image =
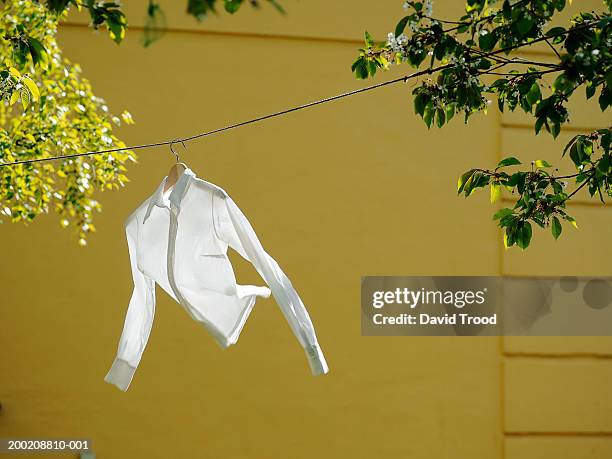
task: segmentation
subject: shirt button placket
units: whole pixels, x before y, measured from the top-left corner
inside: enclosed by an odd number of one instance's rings
[[[170,219],[167,256],[167,272],[170,285],[178,301],[184,306],[183,300],[179,292],[175,282],[174,271],[174,266],[175,250],[177,230],[178,224],[177,219],[178,213],[178,209],[174,203],[170,201],[169,208]]]

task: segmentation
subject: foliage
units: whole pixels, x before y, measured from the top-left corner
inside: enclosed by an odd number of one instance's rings
[[[113,133],[114,126],[134,123],[131,116],[126,110],[119,116],[111,114],[103,99],[94,95],[90,83],[82,76],[80,67],[62,56],[56,40],[58,25],[72,7],[88,11],[94,30],[104,26],[112,40],[119,44],[123,41],[129,24],[119,2],[86,0],[2,0],[0,7],[0,137],[0,164],[61,156],[78,155],[84,152],[119,149],[127,147]],[[101,204],[93,198],[94,191],[116,189],[128,182],[125,163],[128,159],[137,163],[136,155],[130,150],[87,156],[78,156],[57,161],[27,162],[8,167],[0,167],[0,224],[3,217],[13,222],[30,222],[52,208],[59,214],[61,227],[75,227],[81,245],[87,245],[87,235],[96,230],[93,221],[94,210],[101,211]],[[162,36],[166,25],[165,16],[159,4],[151,0],[148,6],[143,45],[148,46]],[[217,0],[188,0],[187,12],[200,20],[212,13],[217,15]],[[242,6],[244,0],[222,0],[225,10],[233,14]],[[283,14],[283,7],[275,0],[265,0]],[[253,7],[260,7],[260,1],[248,0]]]
[[[486,112],[491,100],[496,98],[500,111],[520,109],[533,117],[535,134],[546,131],[556,138],[569,119],[568,102],[579,88],[584,88],[588,100],[596,101],[603,112],[612,104],[612,35],[611,0],[603,1],[607,11],[602,13],[584,12],[573,16],[568,27],[549,27],[550,21],[567,6],[565,0],[467,0],[464,15],[455,22],[433,18],[433,1],[405,1],[404,8],[407,13],[383,43],[376,43],[369,33],[365,32],[365,45],[351,67],[357,78],[363,79],[374,76],[378,70],[405,63],[437,77],[429,77],[413,90],[415,112],[420,116],[429,128],[433,125],[442,127],[461,111],[466,124],[473,113]],[[566,211],[566,203],[580,190],[586,187],[589,193],[604,202],[604,196],[612,197],[612,162],[610,158],[610,127],[574,137],[561,156],[569,156],[577,173],[565,176],[555,175],[551,165],[541,160],[533,161],[531,170],[508,173],[505,168],[520,165],[519,161],[511,157],[504,160],[493,170],[473,168],[459,178],[458,191],[468,197],[478,188],[489,187],[492,202],[498,201],[503,189],[517,196],[514,208],[504,208],[493,216],[503,229],[506,248],[516,244],[523,249],[529,246],[532,234],[531,221],[542,227],[550,227],[554,239],[562,233],[561,219],[576,225],[576,221]],[[515,55],[514,50],[540,42],[546,44],[558,58],[554,63],[529,60]],[[568,179],[575,182],[575,191],[567,192]],[[549,92],[546,79],[552,76],[554,79]]]
[[[106,27],[110,36],[115,42],[119,43],[124,39],[127,26],[127,19],[125,15],[121,10],[120,3],[115,1],[109,2],[90,0],[46,0],[45,4],[49,10],[55,13],[59,16],[63,15],[72,5],[78,9],[84,8],[89,12],[92,27],[98,29],[103,23]]]
[[[80,67],[63,57],[55,39],[58,21],[61,17],[34,0],[20,0],[5,3],[0,10],[1,43],[0,56],[4,69],[0,71],[0,149],[0,163],[126,147],[113,133],[113,126],[133,123],[130,113],[125,112],[119,117],[111,114],[103,99],[95,96],[89,82],[82,76]],[[131,151],[125,151],[94,156],[21,164],[9,167],[0,167],[0,216],[13,222],[30,222],[51,208],[59,214],[61,226],[75,228],[81,246],[86,244],[88,234],[95,231],[93,220],[94,211],[101,211],[101,204],[93,198],[94,190],[115,190],[130,180],[124,175],[126,160],[137,161]]]

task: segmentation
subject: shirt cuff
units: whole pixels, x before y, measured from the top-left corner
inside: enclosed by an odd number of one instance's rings
[[[131,366],[127,361],[117,358],[116,358],[104,379],[107,382],[116,385],[121,390],[125,392],[128,388],[134,375],[136,368]]]
[[[310,367],[313,375],[325,374],[329,372],[329,369],[326,361],[321,349],[318,344],[314,344],[307,347],[305,349]]]

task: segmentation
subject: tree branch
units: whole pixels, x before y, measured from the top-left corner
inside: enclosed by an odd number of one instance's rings
[[[591,170],[592,174],[575,190],[564,200],[564,202],[570,199],[579,191],[585,186],[589,183],[590,179],[594,177],[596,172],[596,168],[592,168]]]

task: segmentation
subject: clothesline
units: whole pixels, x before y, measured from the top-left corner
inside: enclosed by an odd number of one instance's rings
[[[368,91],[396,83],[408,80],[425,74],[434,72],[450,66],[446,65],[439,68],[425,70],[398,78],[340,94],[269,114],[258,117],[187,137],[170,140],[119,148],[72,154],[68,155],[17,161],[10,163],[0,163],[0,167],[12,166],[19,164],[57,160],[77,157],[111,153],[116,152],[158,147],[187,142],[236,128],[293,112],[360,93]]]
[[[39,158],[17,161],[9,163],[0,163],[0,167],[5,167],[28,163],[59,160],[85,156],[89,156],[124,151],[134,150],[164,146],[187,142],[268,119],[287,114],[307,108],[336,100],[383,87],[397,83],[407,81],[427,74],[431,74],[451,67],[456,64],[446,64],[430,68],[397,78],[339,94],[290,108],[229,125],[183,138],[177,138],[170,140],[111,149],[78,153],[68,155]],[[485,53],[477,53],[473,59],[466,59],[469,63],[475,58],[482,59],[543,41],[567,34],[571,31],[589,28],[597,24],[594,20],[559,33],[542,36],[527,43],[512,46]]]

